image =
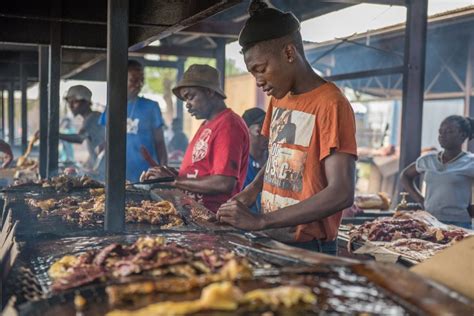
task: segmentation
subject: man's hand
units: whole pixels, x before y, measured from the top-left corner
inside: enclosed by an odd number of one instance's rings
[[[168,177],[176,177],[179,173],[173,168],[161,166],[156,166],[158,167],[154,167],[150,168],[140,176],[140,180],[142,183],[142,181],[154,179]]]
[[[228,201],[235,200],[236,200],[240,202],[244,205],[248,207],[249,207],[255,203],[259,192],[255,190],[253,190],[249,185],[248,187],[244,189],[244,190],[237,194]]]
[[[261,230],[265,228],[263,215],[253,214],[241,201],[233,199],[221,205],[216,215],[218,221],[222,223],[226,223],[243,230]]]

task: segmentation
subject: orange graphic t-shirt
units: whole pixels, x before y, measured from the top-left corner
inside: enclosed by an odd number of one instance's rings
[[[330,155],[332,151],[346,153],[357,156],[357,147],[355,137],[355,117],[350,103],[339,89],[332,83],[328,82],[309,92],[298,95],[288,95],[279,100],[272,98],[269,105],[261,133],[269,138],[269,156],[266,166],[262,196],[262,211],[268,213],[300,202],[309,198],[324,189],[327,185],[323,164],[324,159]],[[286,241],[334,240],[337,236],[343,210],[320,221],[280,230],[275,238]],[[283,231],[286,236],[281,237]]]

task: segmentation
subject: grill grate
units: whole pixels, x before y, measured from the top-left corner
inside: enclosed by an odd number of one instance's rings
[[[312,266],[293,258],[266,252],[264,246],[252,243],[242,236],[225,233],[215,234],[191,232],[178,233],[174,232],[163,232],[159,234],[168,240],[193,249],[208,248],[231,250],[246,257],[255,268],[255,274],[257,279],[239,284],[243,290],[248,290],[259,287],[268,287],[277,284],[299,284],[303,283],[311,286],[320,299],[320,303],[312,309],[301,311],[307,314],[360,313],[382,313],[386,315],[407,315],[420,313],[412,307],[399,304],[380,288],[368,281],[365,277],[356,275],[350,267],[338,266]],[[106,300],[103,284],[90,285],[76,290],[67,291],[53,296],[48,290],[51,283],[47,275],[47,270],[53,261],[66,254],[76,254],[91,249],[104,246],[114,242],[125,243],[133,243],[139,236],[138,234],[127,235],[96,237],[79,237],[31,242],[22,251],[22,263],[28,262],[27,266],[35,277],[44,294],[45,299],[24,304],[18,307],[21,315],[38,315],[51,314],[74,315],[74,293],[80,293],[89,303],[88,315],[101,315],[110,309]],[[196,298],[200,294],[198,290],[182,295],[169,295],[161,294],[156,297],[148,298],[160,300],[173,299],[179,300]],[[243,315],[260,315],[261,311],[253,313],[247,310],[243,309],[237,312]],[[220,313],[215,313],[215,315],[227,315]],[[292,314],[298,311],[287,311]],[[22,301],[29,301],[28,297]]]
[[[21,240],[32,240],[40,237],[45,238],[53,238],[59,236],[90,236],[100,234],[103,230],[102,226],[82,228],[74,224],[63,221],[60,216],[48,216],[37,218],[35,213],[30,206],[25,203],[25,198],[32,197],[38,199],[46,199],[51,198],[60,199],[70,195],[82,198],[87,198],[90,196],[88,190],[76,190],[67,194],[59,194],[55,192],[50,192],[49,188],[43,188],[44,193],[37,190],[29,194],[14,192],[10,192],[4,193],[6,204],[5,202],[4,212],[8,209],[12,209],[13,219],[21,221],[17,233],[17,238]],[[144,233],[151,233],[160,231],[160,226],[143,223],[127,223],[124,230],[129,233],[141,232]],[[177,202],[178,198],[174,198],[175,205],[182,216],[185,226],[173,228],[175,230],[200,230],[201,228],[186,217],[188,213],[186,206]],[[127,200],[131,201],[152,200],[151,196],[148,192],[141,190],[127,190]]]

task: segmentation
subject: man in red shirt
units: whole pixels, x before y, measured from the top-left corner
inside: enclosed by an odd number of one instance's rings
[[[248,130],[242,118],[226,106],[224,100],[226,96],[219,84],[219,74],[217,70],[207,65],[192,65],[184,74],[183,78],[172,91],[176,96],[186,102],[186,107],[189,113],[197,119],[205,119],[187,149],[177,177],[172,185],[185,191],[196,200],[214,212],[225,202],[241,190],[245,180],[247,171],[249,151],[249,137]],[[149,170],[142,179],[148,179],[159,177],[162,173],[161,166]]]

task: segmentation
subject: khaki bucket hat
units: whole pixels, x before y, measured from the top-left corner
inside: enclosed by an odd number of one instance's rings
[[[220,86],[220,74],[218,70],[210,66],[206,65],[195,64],[190,66],[188,70],[184,74],[182,79],[178,83],[172,90],[173,92],[179,99],[184,100],[180,92],[182,88],[187,87],[201,87],[210,89],[214,91],[220,95],[224,98],[227,98],[224,92]]]

